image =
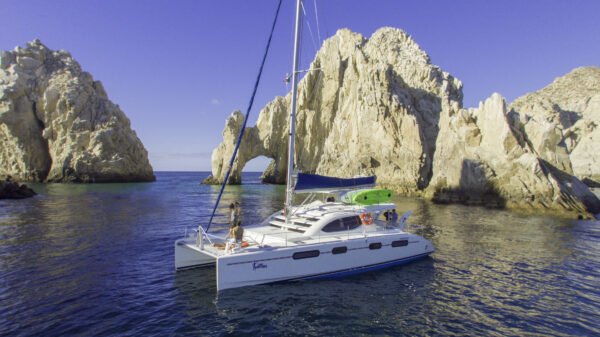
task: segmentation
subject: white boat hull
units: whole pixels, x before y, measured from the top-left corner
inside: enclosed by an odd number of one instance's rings
[[[293,280],[343,277],[347,275],[370,271],[410,262],[427,256],[433,252],[433,245],[427,240],[419,236],[410,234],[386,235],[311,245],[275,248],[268,250],[262,249],[258,251],[221,256],[217,257],[217,287],[219,291],[227,289],[269,283]],[[408,240],[407,246],[392,247],[392,241]],[[333,254],[333,249],[337,247],[346,247],[346,253]],[[379,242],[382,248],[375,248]],[[302,254],[310,256],[302,258]]]
[[[175,264],[176,270],[208,266],[215,265],[216,261],[216,256],[205,250],[201,249],[194,244],[194,242],[188,239],[180,239],[175,242]]]

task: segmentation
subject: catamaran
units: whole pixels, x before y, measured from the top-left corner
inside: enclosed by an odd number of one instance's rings
[[[205,228],[201,225],[185,233],[184,238],[175,241],[175,270],[216,265],[218,290],[286,281],[332,278],[381,269],[406,263],[429,256],[435,250],[431,242],[420,236],[405,231],[406,221],[412,212],[408,212],[398,219],[395,213],[396,205],[391,202],[392,191],[374,188],[376,184],[376,177],[336,178],[304,173],[294,174],[295,117],[297,96],[301,8],[302,0],[297,0],[296,7],[295,42],[292,78],[292,90],[287,175],[286,201],[283,210],[276,212],[259,224],[245,225],[241,242],[231,241],[226,231],[208,232],[230,171],[226,175],[211,218]],[[243,127],[229,165],[232,166],[243,134]],[[293,206],[294,195],[307,195],[302,203]]]

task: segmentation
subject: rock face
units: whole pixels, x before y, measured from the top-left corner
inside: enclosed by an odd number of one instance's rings
[[[93,80],[92,76],[81,68],[68,52],[51,50],[35,39],[24,48],[17,47],[12,51],[2,52],[0,62],[0,143],[0,175],[12,175],[16,180],[60,182],[110,182],[151,181],[155,179],[147,157],[147,152],[130,126],[130,122],[118,106],[110,101],[101,83]]]
[[[297,119],[296,154],[297,168],[304,172],[351,177],[357,175],[376,174],[381,184],[409,193],[423,189],[428,185],[437,135],[440,114],[458,110],[462,101],[462,83],[430,63],[429,58],[407,34],[397,29],[384,28],[379,30],[369,39],[348,30],[342,30],[326,41],[311,65],[312,69],[300,83]],[[276,98],[261,111],[256,126],[247,130],[230,178],[230,183],[239,183],[241,171],[246,162],[258,156],[265,156],[274,159],[264,174],[266,181],[280,183],[285,182],[288,144],[290,95]],[[224,140],[212,154],[212,181],[223,181],[243,118],[237,111],[228,120],[223,134]]]
[[[594,67],[582,67],[574,70],[565,76],[558,78],[548,86],[536,92],[522,96],[511,104],[512,113],[518,127],[524,129],[528,141],[536,153],[543,159],[551,163],[558,168],[581,179],[600,182],[600,68]]]
[[[494,207],[527,208],[572,212],[583,215],[600,213],[600,202],[587,186],[575,177],[561,170],[536,154],[523,131],[513,126],[506,103],[499,94],[494,94],[476,109],[461,109],[457,114],[444,117],[443,126],[440,131],[434,162],[433,176],[426,195],[435,201],[442,202],[456,202],[468,204],[481,204]]]
[[[423,195],[440,202],[458,202],[500,207],[544,209],[585,215],[600,212],[600,202],[574,174],[582,178],[595,179],[598,168],[595,157],[600,151],[590,155],[597,143],[598,91],[597,68],[581,68],[532,96],[536,99],[523,97],[509,107],[500,95],[495,94],[475,109],[462,109],[462,83],[431,63],[429,58],[407,34],[397,29],[381,28],[368,39],[347,30],[341,30],[325,42],[311,65],[311,70],[299,84],[299,94],[295,159],[298,171],[343,177],[376,174],[380,185],[392,188],[404,195]],[[273,159],[263,175],[265,182],[285,183],[286,172],[290,95],[277,97],[260,112],[256,126],[247,128],[228,183],[240,183],[242,170],[246,162],[258,156],[265,156]],[[222,142],[212,154],[212,174],[205,182],[216,183],[223,181],[243,119],[241,112],[236,112],[227,120]]]

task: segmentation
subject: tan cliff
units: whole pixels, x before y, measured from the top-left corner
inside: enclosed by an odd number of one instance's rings
[[[379,29],[369,40],[348,30],[342,30],[326,41],[313,62],[310,71],[300,83],[297,119],[296,160],[298,170],[328,175],[348,176],[376,174],[379,182],[407,193],[420,190],[428,185],[438,129],[440,113],[459,109],[462,101],[462,83],[430,63],[429,58],[405,32],[391,28]],[[273,159],[265,173],[266,181],[281,183],[285,181],[290,96],[274,98],[261,112],[255,127],[248,128],[230,178],[230,183],[239,183],[241,171],[246,162],[258,156],[265,156]],[[223,142],[212,154],[212,181],[223,180],[243,117],[237,111],[228,119]]]
[[[110,182],[151,181],[155,179],[145,148],[131,127],[129,120],[116,104],[110,101],[101,83],[95,80],[65,51],[53,51],[35,39],[24,48],[17,47],[12,51],[3,51],[0,60],[0,176],[9,175],[18,180],[27,181],[71,182]]]
[[[445,117],[439,136],[434,161],[433,177],[426,191],[426,196],[438,202],[452,202],[501,207],[535,209],[575,213],[581,215],[595,214],[600,212],[600,202],[587,186],[578,179],[553,165],[538,155],[528,141],[525,131],[514,126],[505,101],[499,94],[494,94],[476,109],[461,109],[457,114]]]
[[[540,90],[523,96],[515,100],[510,106],[515,121],[519,128],[524,129],[528,141],[539,156],[561,169],[582,179],[600,182],[600,67],[582,67],[574,70],[565,76],[557,78],[551,84]]]
[[[343,177],[377,174],[379,185],[392,188],[403,195],[422,195],[440,202],[456,202],[502,207],[540,209],[584,215],[600,212],[600,202],[574,174],[582,178],[595,179],[595,154],[589,156],[581,155],[595,145],[596,116],[600,113],[595,99],[599,86],[593,74],[599,68],[586,68],[575,71],[584,81],[571,89],[577,94],[564,93],[564,97],[545,92],[538,95],[540,101],[547,99],[580,117],[561,129],[535,108],[532,112],[519,103],[528,99],[522,97],[509,107],[500,95],[494,94],[475,109],[462,109],[462,83],[432,63],[426,53],[403,31],[391,28],[381,28],[368,39],[347,30],[341,30],[325,42],[312,63],[311,70],[300,83],[295,157],[298,171]],[[241,170],[248,161],[259,156],[265,156],[273,159],[264,174],[265,182],[284,183],[286,174],[288,121],[290,94],[285,97],[277,97],[260,112],[256,126],[247,129],[228,183],[241,183]],[[212,153],[212,174],[205,182],[214,183],[223,181],[243,118],[240,112],[235,112],[226,122],[222,143]],[[558,80],[552,90],[564,92],[569,85]],[[536,126],[531,120],[544,120],[543,127]],[[564,113],[559,111],[555,119],[560,121]],[[562,145],[570,139],[570,146]]]

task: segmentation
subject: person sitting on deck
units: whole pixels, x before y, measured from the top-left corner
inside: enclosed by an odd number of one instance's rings
[[[229,231],[227,238],[237,243],[241,243],[242,242],[243,234],[244,230],[239,223],[230,228]]]

